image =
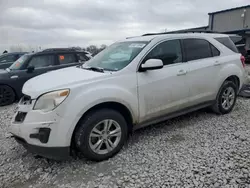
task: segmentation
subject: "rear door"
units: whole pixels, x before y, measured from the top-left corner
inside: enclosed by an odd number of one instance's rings
[[[220,51],[208,41],[204,39],[197,39],[191,38],[193,39],[185,39],[182,41],[183,43],[185,55],[185,61],[187,61],[189,71],[188,69],[187,79],[189,83],[190,87],[190,105],[194,105],[214,100],[216,97],[217,86],[219,75],[221,63],[220,55]]]

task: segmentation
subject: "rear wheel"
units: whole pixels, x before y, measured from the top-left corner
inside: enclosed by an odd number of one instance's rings
[[[231,81],[225,81],[221,87],[219,92],[217,96],[216,102],[215,103],[212,107],[213,111],[217,113],[218,114],[226,114],[232,111],[233,108],[235,104],[237,96],[237,87],[235,83]]]
[[[100,161],[105,160],[113,156],[120,151],[124,144],[127,138],[127,124],[123,116],[118,112],[111,109],[101,109],[87,115],[83,120],[79,122],[78,128],[76,130],[74,140],[75,138],[75,144],[77,149],[88,159],[95,161]]]
[[[15,93],[12,88],[6,85],[0,85],[0,106],[3,106],[11,104],[15,101]]]

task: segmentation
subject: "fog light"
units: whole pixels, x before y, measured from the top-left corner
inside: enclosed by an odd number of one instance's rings
[[[38,133],[32,134],[30,134],[30,138],[38,139],[41,143],[46,143],[48,142],[51,130],[50,128],[40,128]]]

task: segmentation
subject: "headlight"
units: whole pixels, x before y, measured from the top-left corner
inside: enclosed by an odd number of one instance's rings
[[[36,110],[42,110],[44,112],[52,111],[54,109],[58,106],[66,99],[69,94],[69,89],[63,89],[65,90],[60,90],[47,93],[44,94],[39,97],[36,102],[33,109]]]

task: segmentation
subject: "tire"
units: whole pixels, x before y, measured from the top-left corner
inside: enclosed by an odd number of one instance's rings
[[[114,110],[110,109],[100,109],[89,114],[84,118],[80,121],[75,131],[74,136],[75,145],[78,151],[85,157],[90,160],[95,161],[101,161],[106,160],[112,157],[119,152],[122,148],[127,139],[128,132],[126,120],[124,118],[120,113]],[[105,123],[110,125],[104,131]],[[116,135],[112,133],[118,132]],[[112,149],[108,149],[108,145]],[[113,146],[109,143],[112,142]],[[120,129],[120,134],[119,132]]]
[[[14,103],[14,102],[16,98],[15,93],[12,88],[6,85],[0,85],[0,106],[4,106],[9,105],[13,103]]]
[[[214,105],[212,106],[212,110],[216,113],[221,115],[224,114],[230,113],[234,107],[236,102],[237,96],[237,87],[235,83],[231,81],[225,81],[222,85],[217,95],[216,101]],[[229,96],[227,99],[226,94],[229,91],[231,91],[234,96],[235,97],[229,97],[231,96],[233,96],[229,94],[228,96]],[[226,106],[225,104],[226,102]]]

